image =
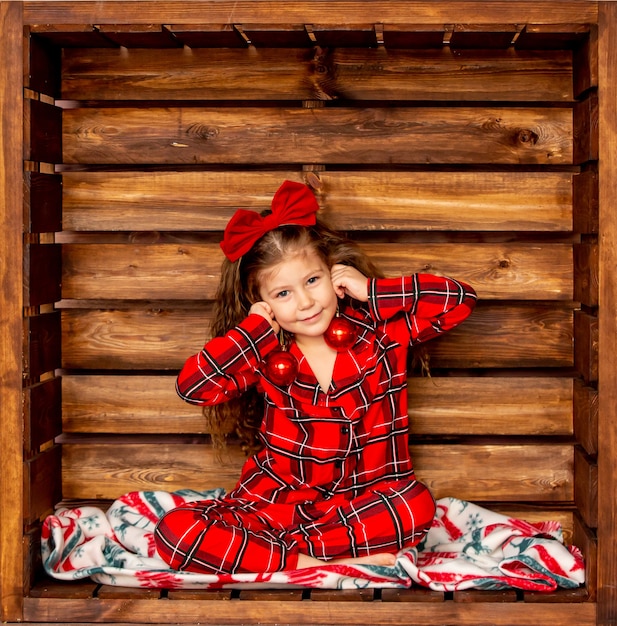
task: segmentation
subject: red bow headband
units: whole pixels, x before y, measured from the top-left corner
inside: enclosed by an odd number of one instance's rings
[[[271,205],[272,213],[264,217],[253,211],[238,209],[229,222],[224,233],[224,237],[220,244],[222,250],[229,261],[234,262],[249,251],[257,240],[270,231],[282,225],[295,225],[308,226],[316,224],[316,213],[319,207],[314,195],[305,184],[286,180],[275,193]]]

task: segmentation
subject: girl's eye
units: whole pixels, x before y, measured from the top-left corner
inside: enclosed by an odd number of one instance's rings
[[[279,298],[283,298],[287,296],[289,292],[288,290],[284,290],[280,292],[279,292],[276,297]]]
[[[314,276],[310,278],[309,278],[307,282],[309,284],[313,284],[318,281],[319,277],[318,276]]]

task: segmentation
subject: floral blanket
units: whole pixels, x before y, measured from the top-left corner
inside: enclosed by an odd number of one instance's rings
[[[344,565],[336,564],[285,572],[225,575],[196,574],[171,570],[156,554],[153,537],[154,526],[163,513],[183,503],[224,496],[223,489],[201,492],[186,490],[170,493],[161,491],[128,493],[113,503],[106,513],[98,508],[88,506],[59,510],[45,520],[42,532],[42,558],[47,573],[54,578],[69,580],[89,577],[100,584],[147,588],[185,589],[305,587],[339,589],[374,587],[409,587],[414,583],[436,590],[445,591],[474,588],[487,589],[517,588],[527,590],[553,591],[558,587],[572,588],[584,583],[584,563],[580,552],[575,546],[564,546],[560,524],[556,522],[529,523],[493,512],[472,503],[451,498],[437,500],[437,513],[427,536],[418,546],[400,552],[395,566]]]

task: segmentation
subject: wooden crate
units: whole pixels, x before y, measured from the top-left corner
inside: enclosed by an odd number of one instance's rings
[[[579,0],[524,2],[377,1],[373,2],[252,0],[84,2],[27,0],[0,3],[2,78],[0,83],[2,224],[1,401],[0,617],[5,621],[80,623],[515,624],[614,624],[617,620],[617,526],[613,504],[617,443],[613,425],[616,402],[615,244],[616,74],[617,4]],[[418,475],[438,497],[453,495],[532,520],[557,519],[586,557],[587,582],[584,588],[550,594],[469,591],[443,594],[425,590],[180,592],[111,588],[87,582],[61,583],[43,576],[39,556],[41,520],[60,502],[109,502],[129,490],[232,487],[244,456],[234,445],[223,462],[211,449],[208,425],[199,409],[180,402],[172,388],[178,367],[205,341],[222,255],[217,242],[235,208],[264,209],[285,177],[314,185],[323,216],[368,249],[387,273],[427,271],[460,277],[476,287],[480,301],[470,321],[430,346],[431,379],[413,375],[409,381],[412,451]]]

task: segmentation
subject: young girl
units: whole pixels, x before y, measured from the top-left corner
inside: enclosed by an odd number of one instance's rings
[[[268,572],[321,565],[325,562],[394,565],[397,551],[418,544],[429,528],[436,508],[429,490],[416,480],[408,449],[407,368],[409,347],[442,334],[462,322],[472,311],[477,297],[470,286],[449,278],[418,274],[384,279],[354,243],[329,229],[315,217],[319,206],[308,186],[286,180],[277,192],[267,213],[238,210],[227,226],[221,246],[225,255],[212,338],[198,354],[189,358],[177,378],[179,396],[194,404],[215,406],[221,419],[228,419],[233,409],[245,435],[258,415],[261,449],[246,461],[237,485],[224,499],[200,502],[169,511],[160,521],[154,534],[159,555],[174,569],[205,573]],[[286,351],[281,351],[279,336],[284,340]]]

